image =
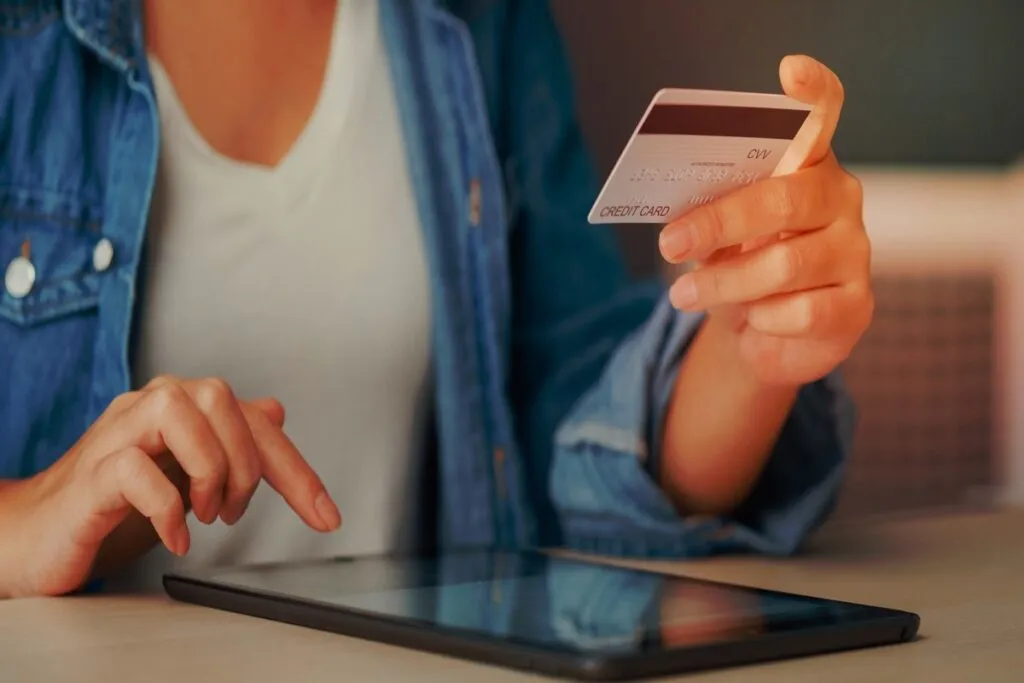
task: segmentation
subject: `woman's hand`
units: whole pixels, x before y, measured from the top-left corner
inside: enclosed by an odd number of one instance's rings
[[[326,533],[340,526],[340,515],[323,484],[282,431],[283,409],[276,401],[245,402],[237,399],[226,382],[216,379],[185,381],[162,376],[139,391],[120,396],[66,455],[42,474],[6,487],[0,500],[0,545],[0,595],[58,595],[78,589],[90,578],[104,542],[134,511],[147,519],[162,543],[172,552],[183,556],[191,543],[185,517],[189,505],[199,520],[209,525],[218,518],[231,525],[241,517],[260,482],[265,479],[312,529]],[[177,486],[174,470],[183,476]]]
[[[660,475],[665,490],[683,513],[728,514],[746,499],[769,458],[802,385],[824,377],[845,360],[869,324],[873,311],[870,272],[870,247],[862,219],[862,197],[859,183],[839,166],[830,148],[842,107],[843,89],[836,75],[809,57],[789,57],[779,66],[783,88],[791,97],[813,105],[812,111],[773,178],[761,181],[692,211],[662,231],[661,252],[671,262],[696,261],[699,265],[674,283],[669,296],[677,308],[709,312],[683,359],[666,419]]]
[[[756,380],[769,384],[795,386],[821,378],[845,360],[868,326],[874,312],[870,275],[870,246],[863,222],[861,184],[841,168],[830,148],[843,103],[843,89],[837,77],[825,66],[806,56],[787,57],[779,71],[785,93],[815,107],[776,175],[695,210],[663,230],[660,243],[663,256],[671,262],[698,261],[700,265],[677,280],[669,292],[672,303],[682,310],[708,310],[710,321],[736,339],[740,361]]]

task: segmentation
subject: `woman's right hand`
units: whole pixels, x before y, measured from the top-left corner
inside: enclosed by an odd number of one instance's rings
[[[199,520],[210,525],[218,518],[233,525],[242,515],[260,482],[264,479],[279,493],[309,527],[325,533],[340,526],[340,513],[320,480],[282,431],[283,409],[275,400],[248,402],[237,399],[228,384],[218,379],[183,380],[161,376],[142,389],[118,397],[69,452],[48,469],[32,478],[7,485],[0,498],[0,596],[59,595],[74,591],[90,579],[103,542],[135,511],[150,522],[161,542],[173,553],[184,556],[191,544],[185,516],[190,506]],[[180,493],[168,471],[179,470],[185,480]]]

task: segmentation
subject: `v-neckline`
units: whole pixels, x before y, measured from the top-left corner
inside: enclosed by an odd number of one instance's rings
[[[319,95],[312,111],[304,126],[280,161],[272,166],[236,159],[215,149],[196,127],[180,99],[172,81],[160,61],[153,55],[149,56],[150,70],[157,90],[158,106],[172,109],[173,115],[162,119],[175,122],[169,134],[180,136],[180,141],[190,145],[210,163],[231,176],[238,177],[247,183],[258,183],[269,192],[280,191],[291,193],[312,184],[320,161],[333,150],[330,141],[336,139],[361,83],[363,57],[359,47],[369,41],[360,41],[358,33],[363,28],[358,12],[370,10],[374,4],[355,0],[340,0],[334,16],[329,51]]]

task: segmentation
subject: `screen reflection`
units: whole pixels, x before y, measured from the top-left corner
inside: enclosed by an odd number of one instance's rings
[[[856,607],[792,596],[786,596],[684,578],[618,568],[537,553],[470,552],[427,559],[403,560],[376,558],[248,568],[219,572],[207,578],[246,589],[336,606],[446,628],[471,631],[547,647],[580,651],[623,652],[683,647],[754,637],[769,631],[838,620]]]

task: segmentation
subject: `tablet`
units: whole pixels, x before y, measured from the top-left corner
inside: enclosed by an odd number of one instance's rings
[[[919,616],[901,611],[624,568],[541,552],[464,551],[432,557],[343,559],[292,564],[274,564],[168,573],[164,578],[165,591],[175,600],[484,663],[579,680],[626,680],[896,643],[916,637]]]

